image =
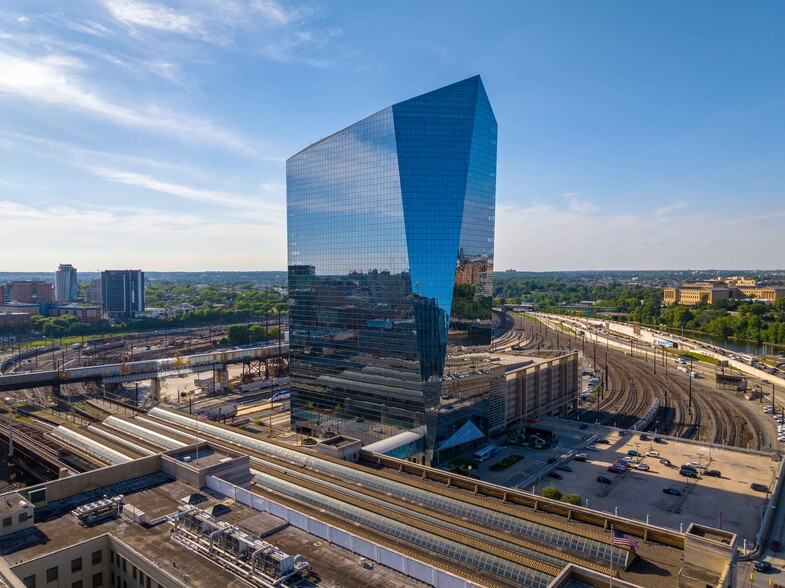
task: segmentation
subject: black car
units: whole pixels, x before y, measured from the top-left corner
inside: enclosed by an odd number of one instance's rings
[[[555,462],[559,459],[555,457],[551,457],[547,459],[547,463],[550,464],[556,463]]]
[[[645,441],[649,440],[649,439],[648,435],[644,434],[641,434],[639,438],[640,438],[641,441]]]
[[[547,476],[556,479],[562,479],[563,477],[562,475],[557,472],[553,471],[549,472],[548,472]]]
[[[663,441],[661,437],[654,437],[653,441],[656,443],[662,443]]]
[[[580,455],[576,455],[573,459],[574,461],[585,462],[587,461],[587,458],[584,456]]]
[[[605,484],[612,484],[612,480],[609,478],[600,475],[596,477],[597,482]]]
[[[718,470],[710,469],[704,471],[704,476],[717,477],[719,477],[718,478],[722,476],[721,472]]]
[[[604,439],[597,439],[595,443],[598,444],[609,445],[609,441],[608,440],[603,438]]]
[[[672,465],[670,461],[666,458],[662,458],[659,460],[661,464],[668,466],[670,466]]]
[[[686,477],[691,478],[698,478],[700,475],[696,472],[692,470],[686,469],[680,469],[679,474]]]
[[[763,492],[768,492],[769,489],[768,486],[760,483],[751,483],[751,489],[756,491]]]
[[[770,571],[772,567],[770,563],[766,561],[757,561],[759,562],[755,562],[753,567],[757,571],[761,572],[765,572]]]
[[[681,496],[682,492],[680,490],[673,488],[664,488],[663,491],[664,493],[675,496]]]
[[[582,430],[584,430],[588,428],[588,424],[584,423],[582,423],[579,428]]]

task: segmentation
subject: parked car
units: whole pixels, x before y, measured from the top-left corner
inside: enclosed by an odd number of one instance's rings
[[[587,454],[583,453],[579,453],[574,456],[574,461],[580,461],[584,462],[588,460],[588,458]]]
[[[753,566],[756,571],[761,572],[766,572],[770,571],[772,567],[770,563],[766,561],[756,561]]]
[[[569,472],[572,472],[573,470],[571,467],[565,464],[558,464],[560,465],[556,466],[556,469]]]
[[[680,469],[688,471],[692,471],[696,473],[698,472],[698,470],[695,466],[690,463],[686,463],[688,464],[683,464]]]
[[[585,446],[584,449],[597,452],[598,451],[600,451],[600,449],[594,445],[587,445],[589,446]]]
[[[660,437],[654,437],[653,441],[656,443],[664,443],[663,439]]]
[[[703,467],[700,462],[696,462],[692,461],[694,462],[688,462],[687,466],[688,465],[697,470],[700,469],[704,468]]]
[[[645,471],[649,471],[650,469],[648,465],[646,464],[640,463],[635,466],[638,470]]]
[[[583,423],[578,427],[582,430],[584,430],[588,428],[588,424],[584,423]]]
[[[625,472],[626,468],[622,466],[614,464],[607,468],[607,471],[616,474],[621,474]]]
[[[780,541],[778,540],[773,540],[770,545],[771,550],[775,552],[780,552],[782,549],[782,545]]]
[[[647,458],[648,457],[659,458],[660,456],[659,452],[655,451],[650,451],[646,453]]]
[[[768,492],[769,488],[768,485],[763,484],[759,483],[751,483],[751,489],[755,491],[764,492]]]
[[[618,436],[622,436],[626,435],[627,432],[625,430],[621,430],[618,432]]]
[[[692,478],[696,478],[700,477],[698,473],[692,470],[686,469],[680,469],[679,474],[685,477]]]
[[[597,439],[596,442],[598,444],[608,445],[609,443],[610,442],[606,439],[602,438],[601,439]]]
[[[682,492],[680,490],[673,488],[664,488],[663,491],[664,493],[675,496],[681,496]]]
[[[621,461],[627,462],[629,463],[634,461],[634,458],[633,458],[629,456],[624,456],[621,458]]]
[[[719,477],[718,478],[722,476],[721,472],[718,470],[713,469],[709,469],[704,471],[704,476],[717,477]]]
[[[555,471],[550,471],[552,472],[548,472],[547,476],[551,478],[558,479],[563,479],[563,476],[557,472]]]
[[[547,463],[550,464],[552,464],[559,460],[555,457],[551,457],[547,459]]]
[[[612,480],[611,479],[601,475],[596,477],[597,482],[605,484],[612,484]]]
[[[629,450],[627,453],[627,455],[635,457],[639,457],[643,455],[639,452],[635,450]]]

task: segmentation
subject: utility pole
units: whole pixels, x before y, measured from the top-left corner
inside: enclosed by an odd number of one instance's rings
[[[690,363],[689,384],[688,407],[688,416],[692,417],[692,384],[693,376],[692,378],[693,368],[693,357],[694,356],[690,355]]]
[[[771,405],[773,414],[775,414],[777,413],[774,413],[775,407],[775,385],[772,381],[771,383],[772,387],[772,401]]]

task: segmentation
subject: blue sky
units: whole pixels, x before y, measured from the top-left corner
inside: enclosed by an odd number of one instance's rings
[[[0,271],[54,270],[58,263],[71,263],[83,271],[129,267],[151,270],[282,269],[286,266],[285,159],[309,144],[391,104],[476,74],[481,74],[499,124],[496,268],[526,270],[785,267],[785,2],[340,2],[283,3],[272,0],[112,0],[64,2],[5,0],[0,9]]]

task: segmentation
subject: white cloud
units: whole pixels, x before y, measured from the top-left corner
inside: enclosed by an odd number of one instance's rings
[[[106,98],[88,87],[78,74],[85,69],[85,63],[71,56],[54,54],[36,58],[25,58],[0,52],[0,94],[10,95],[38,103],[50,104],[93,115],[116,124],[133,127],[139,127],[172,135],[184,140],[196,140],[201,142],[214,143],[251,155],[255,153],[254,149],[244,140],[230,132],[219,128],[209,121],[172,113],[153,104],[143,108],[121,104]]]
[[[70,22],[67,21],[62,24],[67,27],[79,32],[82,32],[96,37],[107,38],[113,34],[111,30],[102,24],[92,21]]]
[[[654,213],[656,217],[667,217],[670,213],[686,208],[687,204],[684,202],[677,202],[672,204],[667,205],[657,208]]]
[[[132,27],[138,26],[191,35],[200,34],[201,26],[201,21],[197,16],[176,11],[168,7],[150,3],[127,0],[104,0],[103,4],[112,16],[117,20],[127,26]]]
[[[593,269],[652,269],[696,267],[745,267],[749,265],[748,247],[755,247],[757,264],[762,267],[780,267],[783,261],[778,258],[781,248],[781,221],[764,222],[785,217],[785,209],[757,217],[726,219],[724,213],[709,211],[698,213],[667,216],[671,212],[683,208],[680,204],[646,210],[639,208],[635,214],[621,212],[586,201],[581,206],[564,208],[554,204],[537,203],[528,207],[501,201],[496,208],[496,271],[512,268],[525,271],[547,271]]]
[[[25,24],[30,22],[30,20],[29,18],[24,16],[21,16],[16,19],[16,22],[20,24]]]
[[[285,227],[269,226],[260,231],[258,222],[228,221],[210,216],[145,208],[123,207],[99,207],[79,205],[59,206],[48,203],[25,204],[0,199],[0,233],[11,242],[25,242],[25,256],[7,256],[2,263],[4,271],[36,271],[54,267],[58,261],[52,252],[62,251],[66,242],[69,262],[85,272],[120,266],[165,270],[196,271],[210,269],[237,270],[260,268],[284,268],[286,264],[285,253]]]
[[[112,169],[98,168],[86,166],[87,170],[107,180],[175,196],[189,200],[216,204],[245,209],[260,209],[268,213],[277,213],[283,216],[283,211],[280,205],[272,204],[261,199],[223,191],[194,188],[190,186],[163,181],[149,176],[127,171]]]

